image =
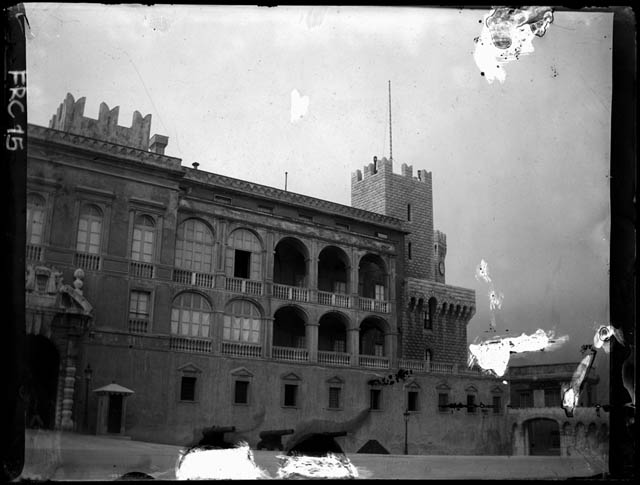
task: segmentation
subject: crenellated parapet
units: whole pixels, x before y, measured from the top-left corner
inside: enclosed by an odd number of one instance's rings
[[[434,243],[436,246],[436,251],[444,257],[446,254],[447,243],[446,238],[446,234],[438,230],[434,231]]]
[[[393,161],[388,159],[385,157],[379,158],[375,155],[372,162],[364,166],[362,171],[359,169],[352,173],[352,184],[363,180],[374,175],[381,174],[386,175],[393,174]],[[403,163],[401,166],[401,174],[394,174],[394,175],[408,178],[419,182],[430,183],[432,179],[432,173],[425,170],[418,170],[415,177],[413,174],[413,166]]]
[[[86,98],[82,97],[76,101],[69,92],[66,97],[50,120],[49,127],[56,130],[71,133],[101,140],[145,151],[150,150],[159,154],[164,154],[164,150],[168,142],[168,137],[160,135],[154,135],[150,140],[151,114],[144,116],[138,111],[134,111],[131,126],[127,127],[118,125],[119,111],[119,105],[111,110],[105,102],[100,104],[98,119],[94,119],[84,116]]]

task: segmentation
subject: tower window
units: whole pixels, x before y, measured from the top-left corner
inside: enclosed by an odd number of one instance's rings
[[[412,258],[412,244],[410,241],[408,244],[408,259],[411,260]]]
[[[411,221],[411,204],[407,204],[407,221]]]

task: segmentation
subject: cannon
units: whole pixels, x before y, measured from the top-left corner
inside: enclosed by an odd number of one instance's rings
[[[277,430],[268,430],[260,432],[259,435],[261,439],[256,446],[258,450],[264,449],[269,450],[283,450],[283,446],[280,438],[284,435],[294,434],[294,429],[279,429]]]
[[[224,434],[236,431],[235,430],[235,426],[213,426],[206,428],[202,431],[202,438],[199,443],[200,446],[204,446],[216,448],[221,448],[225,449],[234,447],[234,445],[224,441]]]

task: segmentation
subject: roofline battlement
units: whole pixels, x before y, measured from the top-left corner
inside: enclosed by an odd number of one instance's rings
[[[430,183],[432,179],[432,173],[425,170],[418,170],[415,178],[413,175],[413,166],[405,163],[401,164],[401,174],[393,174],[393,160],[385,157],[379,158],[375,155],[372,162],[364,166],[362,170],[358,169],[354,172],[352,172],[352,182],[355,183],[359,182],[366,178],[380,174],[386,175],[391,174],[400,177],[406,177],[422,183]]]
[[[169,138],[161,135],[155,135],[150,138],[151,114],[144,116],[137,110],[133,113],[131,126],[127,127],[118,125],[119,111],[119,105],[112,109],[104,102],[100,103],[98,120],[84,116],[86,97],[75,100],[72,93],[68,93],[49,122],[49,128],[114,143],[121,145],[146,151],[150,150],[163,156]]]

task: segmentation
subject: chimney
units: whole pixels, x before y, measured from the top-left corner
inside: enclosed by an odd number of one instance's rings
[[[197,162],[193,162],[192,165],[194,168],[195,169],[197,170],[199,165],[199,163]]]
[[[168,143],[168,137],[162,135],[154,134],[149,141],[149,150],[157,154],[164,155],[166,147]]]

